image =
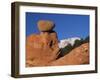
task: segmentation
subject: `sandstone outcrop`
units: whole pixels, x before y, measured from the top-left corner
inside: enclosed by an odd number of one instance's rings
[[[58,58],[60,53],[60,47],[59,49],[58,42],[57,33],[54,31],[53,30],[55,24],[51,21],[41,20],[37,23],[38,27],[39,31],[40,29],[40,34],[32,34],[28,36],[27,35],[26,44],[26,67],[42,66],[53,66],[68,65],[72,65],[87,64],[89,63],[89,43],[85,43],[74,49],[70,52],[64,56],[60,58]]]
[[[50,67],[50,65],[53,66],[66,65],[74,65],[85,64],[89,64],[89,43],[84,43],[86,44],[83,44],[80,46],[74,49],[66,55],[65,56],[60,58],[60,59],[54,61],[48,64]]]
[[[43,66],[48,65],[46,64],[52,61],[56,60],[56,58],[57,58],[59,54],[59,50],[60,50],[58,46],[58,41],[56,32],[52,30],[54,25],[53,24],[51,21],[42,21],[44,20],[38,22],[39,25],[38,26],[40,31],[43,31],[39,33],[41,34],[33,34],[27,37],[26,46],[26,64],[27,68],[29,66]],[[44,30],[45,28],[45,32],[43,32]],[[41,25],[43,24],[46,26]]]

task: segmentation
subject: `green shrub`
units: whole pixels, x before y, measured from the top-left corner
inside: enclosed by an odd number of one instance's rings
[[[83,42],[82,38],[81,40],[75,40],[75,42],[73,46],[73,48],[75,48],[79,46],[83,43]]]
[[[89,42],[89,36],[87,36],[84,41],[85,43]]]
[[[66,47],[62,48],[61,49],[61,56],[63,56],[70,52],[71,51],[73,47],[72,48],[71,44],[68,44]]]

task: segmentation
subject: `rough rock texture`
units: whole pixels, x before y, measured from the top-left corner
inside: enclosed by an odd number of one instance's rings
[[[63,57],[62,57],[59,59],[48,64],[50,67],[50,65],[53,66],[66,65],[74,65],[85,64],[89,64],[89,45],[90,44],[87,43],[83,44],[80,46],[74,49],[69,53]]]
[[[40,32],[42,33],[38,35],[39,34],[34,34],[27,37],[27,39],[26,43],[27,41],[26,46],[26,64],[27,68],[29,66],[43,66],[48,65],[46,64],[52,61],[53,61],[58,57],[59,53],[58,41],[56,32],[52,31],[51,33],[46,32],[44,33]]]
[[[39,22],[38,20],[37,26],[38,24],[38,29],[41,31],[49,31],[53,30],[53,29],[55,25],[52,21],[48,20],[40,20]]]
[[[87,43],[80,46],[74,49],[69,53],[63,57],[59,58],[58,57],[60,53],[60,50],[58,44],[58,40],[57,35],[55,31],[53,31],[54,25],[55,24],[51,21],[40,20],[37,25],[38,25],[39,31],[40,29],[40,34],[33,34],[27,37],[26,42],[26,67],[42,66],[52,66],[56,65],[54,66],[58,65],[56,66],[63,65],[72,65],[81,64],[85,64],[89,63],[89,44]]]

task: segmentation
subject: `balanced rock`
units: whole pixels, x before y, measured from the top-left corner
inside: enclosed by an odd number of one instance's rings
[[[54,30],[53,32],[54,24],[52,21],[44,20],[40,20],[37,24],[38,26],[39,31],[40,29],[40,34],[32,34],[29,36],[27,36],[26,43],[26,67],[42,66],[53,66],[68,65],[76,65],[85,64],[89,64],[89,43],[85,43],[74,49],[70,52],[64,56],[59,58],[60,50],[59,46],[58,45],[58,41],[57,34]]]
[[[59,54],[59,50],[60,50],[58,46],[58,42],[57,35],[55,31],[51,31],[49,32],[42,32],[39,34],[33,34],[27,37],[26,46],[26,67],[41,66],[45,66],[49,63],[55,60],[57,59],[55,58],[57,58]]]
[[[38,29],[41,31],[51,31],[54,27],[54,23],[52,21],[48,20],[40,20],[39,22],[38,20],[37,26],[38,24]]]

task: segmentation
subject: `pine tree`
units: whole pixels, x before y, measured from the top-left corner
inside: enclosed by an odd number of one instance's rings
[[[71,44],[68,44],[67,46],[61,49],[61,55],[63,56],[70,52],[72,49],[72,48]]]

